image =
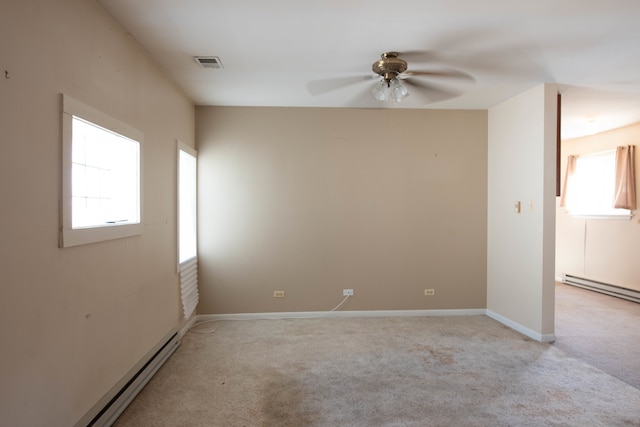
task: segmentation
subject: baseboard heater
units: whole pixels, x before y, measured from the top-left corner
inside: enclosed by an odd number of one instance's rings
[[[166,336],[133,367],[122,380],[117,383],[81,420],[76,423],[74,427],[107,427],[112,425],[120,415],[177,348],[180,344],[180,338],[177,331],[173,330]]]
[[[640,291],[635,290],[588,279],[576,276],[565,274],[563,277],[563,283],[595,291],[620,298],[638,303],[640,303]]]

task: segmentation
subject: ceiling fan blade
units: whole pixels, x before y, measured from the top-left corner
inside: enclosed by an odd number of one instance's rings
[[[465,69],[477,76],[484,74],[492,78],[505,79],[512,79],[516,76],[526,79],[525,75],[534,77],[544,73],[549,81],[553,80],[551,72],[547,67],[545,58],[535,45],[514,40],[495,40],[487,36],[486,40],[481,38],[451,50],[448,54],[442,56],[442,62],[452,67]]]
[[[377,77],[376,76],[370,75],[365,75],[361,76],[355,76],[324,79],[310,81],[307,85],[308,92],[313,95],[320,95],[326,93],[356,84],[369,81]]]
[[[446,56],[443,56],[443,52],[455,51],[461,47],[467,46],[477,40],[485,37],[488,32],[486,29],[477,29],[469,28],[463,31],[458,31],[454,34],[448,34],[435,38],[430,39],[423,44],[429,48],[424,50],[414,50],[398,51],[398,57],[410,63],[441,63],[446,60]]]
[[[455,98],[462,95],[463,91],[435,85],[435,84],[406,79],[402,82],[416,90],[410,90],[409,92],[410,96],[415,94],[428,102],[425,103],[432,103]]]
[[[398,57],[403,60],[409,63],[422,63],[433,62],[436,60],[437,56],[435,52],[431,50],[413,50],[409,51],[404,51],[398,52]]]
[[[423,70],[408,70],[397,77],[401,79],[405,79],[411,77],[418,77],[441,78],[463,80],[470,82],[475,82],[475,78],[469,74],[463,71],[451,68],[445,68],[447,69],[435,70],[431,71]]]
[[[367,85],[366,87],[359,91],[357,95],[349,100],[345,105],[352,108],[385,108],[386,104],[376,100],[371,93],[371,86]]]
[[[550,69],[544,56],[535,45],[512,38],[505,37],[491,28],[479,27],[470,27],[452,34],[446,34],[426,40],[421,44],[427,49],[413,51],[399,52],[399,57],[408,62],[412,66],[422,63],[436,64],[461,68],[477,77],[481,75],[501,80],[514,78],[514,76],[533,77],[544,75],[548,81],[555,81],[554,75]],[[582,48],[595,41],[581,39],[575,50]],[[570,41],[564,40],[557,46],[567,51],[573,50],[564,48]]]

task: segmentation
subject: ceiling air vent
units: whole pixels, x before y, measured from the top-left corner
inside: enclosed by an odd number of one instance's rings
[[[223,66],[218,56],[195,56],[194,58],[197,63],[201,66],[206,69],[222,69]]]

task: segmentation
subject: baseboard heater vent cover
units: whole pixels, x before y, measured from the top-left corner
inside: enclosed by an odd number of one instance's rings
[[[177,348],[180,344],[180,339],[177,331],[173,330],[130,370],[120,382],[113,387],[111,391],[104,396],[74,427],[110,427],[120,415]]]
[[[565,274],[563,277],[563,283],[583,288],[602,293],[620,298],[638,303],[640,303],[640,292],[635,290],[588,279],[576,276]]]

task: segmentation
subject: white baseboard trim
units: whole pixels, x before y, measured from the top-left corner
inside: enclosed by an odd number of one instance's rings
[[[488,309],[486,309],[486,315],[491,318],[537,341],[546,343],[553,342],[556,340],[555,334],[541,334],[522,325],[507,318]]]
[[[432,316],[452,316],[475,315],[485,315],[485,309],[443,309],[441,310],[387,310],[365,311],[345,311],[323,312],[281,312],[259,313],[219,314],[201,315],[197,315],[196,323],[200,322],[222,320],[266,320],[299,319],[336,318],[359,317],[409,317]]]
[[[196,323],[197,319],[197,315],[193,315],[187,322],[180,330],[180,337],[184,337],[191,327]]]
[[[433,316],[454,316],[477,315],[485,315],[539,342],[552,342],[556,340],[555,334],[541,334],[488,309],[437,309],[433,310],[390,310],[356,311],[312,312],[279,312],[257,313],[218,314],[196,315],[193,322],[183,329],[184,333],[196,323],[229,320],[274,320],[297,319],[342,318],[352,318],[359,317],[363,318],[382,317],[410,317]]]
[[[627,288],[620,286],[594,280],[574,275],[564,274],[561,282],[567,285],[578,287],[592,291],[619,298],[638,303],[640,303],[640,291],[635,289]]]

